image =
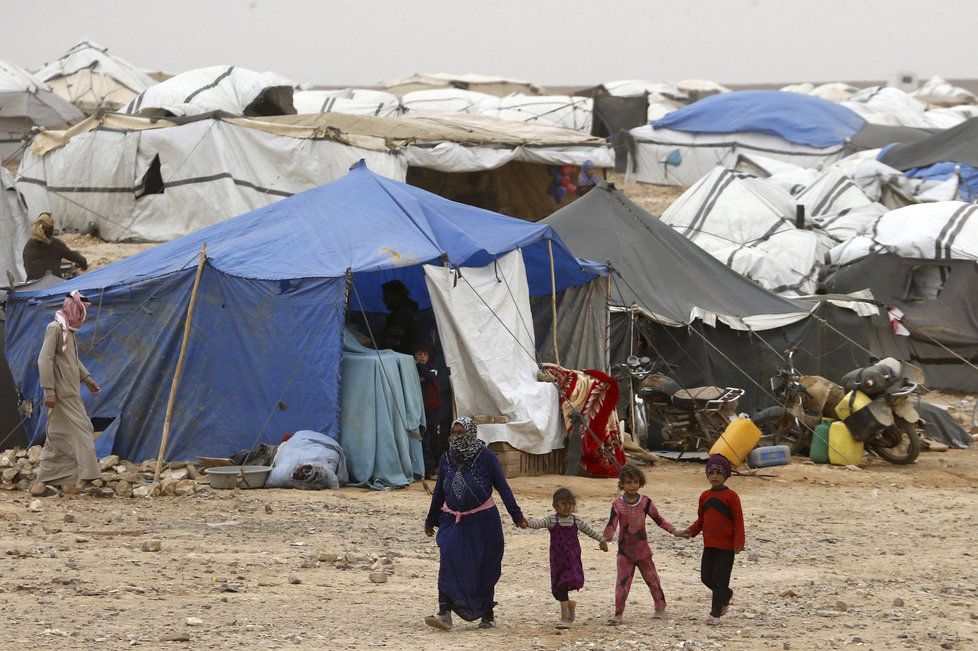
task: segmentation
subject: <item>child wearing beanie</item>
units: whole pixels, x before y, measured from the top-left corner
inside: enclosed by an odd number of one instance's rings
[[[710,457],[706,467],[706,474],[711,487],[700,495],[697,520],[680,535],[686,538],[694,537],[702,531],[704,542],[704,547],[701,565],[701,580],[712,592],[712,608],[706,623],[718,626],[721,616],[727,612],[733,593],[729,586],[735,555],[744,549],[745,541],[744,523],[740,500],[737,493],[724,484],[731,474],[730,461],[718,454]]]

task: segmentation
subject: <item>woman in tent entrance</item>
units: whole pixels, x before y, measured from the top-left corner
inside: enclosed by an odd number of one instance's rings
[[[427,617],[425,621],[430,626],[444,630],[452,629],[452,611],[468,622],[481,618],[480,628],[493,628],[494,588],[500,577],[504,545],[500,516],[492,497],[494,487],[498,491],[508,512],[517,526],[526,529],[527,523],[511,492],[497,458],[477,436],[477,426],[471,418],[465,417],[454,421],[450,430],[449,451],[444,454],[438,468],[437,479],[425,525],[426,535],[433,536],[438,528],[436,541],[440,549],[440,563],[438,583],[439,603],[438,614]]]

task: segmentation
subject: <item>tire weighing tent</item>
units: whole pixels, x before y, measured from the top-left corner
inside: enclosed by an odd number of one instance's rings
[[[67,292],[81,289],[93,303],[78,336],[83,362],[104,387],[99,397],[84,395],[90,417],[110,424],[97,442],[103,452],[134,460],[157,457],[164,417],[202,244],[207,246],[181,383],[177,392],[166,459],[179,460],[226,455],[263,443],[278,443],[284,433],[310,428],[341,440],[355,482],[374,486],[405,485],[423,472],[419,440],[411,436],[423,422],[419,385],[400,393],[395,385],[418,383],[413,357],[363,348],[343,329],[347,312],[385,313],[380,285],[394,279],[403,281],[422,310],[433,307],[460,414],[503,414],[508,423],[479,426],[486,441],[505,441],[530,453],[543,453],[562,447],[565,433],[554,386],[537,382],[529,298],[592,282],[597,274],[574,257],[551,228],[460,204],[370,172],[361,162],[343,178],[150,249],[46,291],[13,294],[7,308],[7,353],[16,383],[35,406],[30,431],[38,442],[45,427],[36,361],[43,332]]]

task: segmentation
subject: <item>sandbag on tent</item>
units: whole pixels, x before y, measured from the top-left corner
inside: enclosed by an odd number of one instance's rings
[[[293,89],[291,85],[283,84],[281,79],[232,65],[202,68],[181,73],[143,91],[122,108],[122,113],[147,117],[170,117],[195,115],[218,111],[240,116],[292,115],[296,113],[293,101]]]

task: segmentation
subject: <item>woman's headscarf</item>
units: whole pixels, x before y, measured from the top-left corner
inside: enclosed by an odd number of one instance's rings
[[[580,186],[594,185],[595,181],[591,174],[594,164],[592,160],[586,160],[582,166],[581,171],[578,177],[577,185]]]
[[[56,312],[55,317],[55,321],[62,327],[62,352],[67,347],[68,331],[74,332],[78,330],[83,324],[87,315],[87,306],[89,304],[83,295],[79,291],[75,290],[70,293],[64,300],[62,309]]]
[[[715,470],[719,470],[723,474],[725,478],[729,478],[731,475],[731,468],[729,460],[721,454],[714,454],[709,459],[706,466],[706,473],[708,474]]]
[[[463,463],[469,460],[480,451],[486,447],[486,443],[477,437],[477,426],[474,420],[469,417],[461,417],[453,421],[452,428],[457,424],[464,428],[464,434],[457,436],[450,434],[449,439],[449,451],[457,463]]]
[[[49,245],[52,241],[51,236],[47,233],[53,232],[54,224],[53,217],[48,213],[41,213],[37,219],[33,223],[31,229],[31,235],[32,239],[42,244]]]

